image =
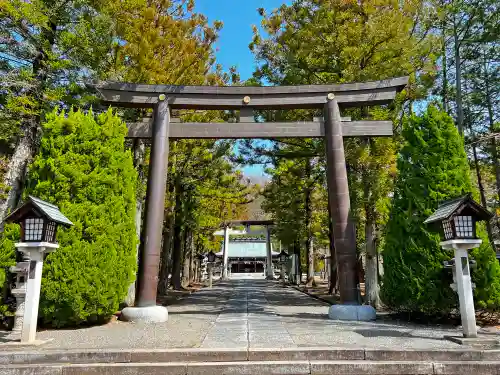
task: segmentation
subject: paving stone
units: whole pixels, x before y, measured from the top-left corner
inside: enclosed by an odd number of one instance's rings
[[[3,375],[62,375],[62,365],[39,365],[35,366],[31,365],[12,365],[10,366],[0,366],[0,374]]]
[[[103,364],[81,365],[70,365],[62,368],[62,375],[144,375],[185,375],[187,371],[187,363],[162,363],[158,364],[144,363],[142,364],[134,363],[128,364]]]
[[[360,375],[364,374],[375,375],[415,375],[419,374],[426,375],[433,374],[433,363],[417,362],[384,362],[362,361],[311,361],[310,363],[311,375]]]
[[[478,350],[403,350],[365,349],[365,360],[386,361],[465,361],[476,361],[482,359],[482,352]]]
[[[461,333],[455,328],[426,326],[390,321],[360,322],[341,322],[328,319],[328,305],[291,288],[277,287],[277,282],[253,279],[218,282],[216,287],[199,291],[179,300],[168,306],[169,322],[154,324],[136,324],[116,322],[101,326],[71,330],[46,330],[38,333],[37,338],[41,340],[53,339],[42,348],[75,349],[117,349],[152,348],[156,349],[209,347],[220,348],[236,345],[240,347],[280,347],[284,345],[291,347],[319,347],[332,346],[348,348],[387,349],[418,349],[425,350],[463,348],[459,345],[444,339],[444,335],[456,335]],[[485,358],[497,359],[495,352],[487,352]],[[255,342],[263,332],[261,343]]]
[[[193,349],[188,349],[150,350],[135,350],[130,353],[130,361],[135,363],[146,362],[152,363],[157,362],[200,362],[221,361],[225,362],[232,361],[246,361],[248,357],[246,348],[244,349],[226,348],[222,350],[218,349],[206,349],[197,348]]]
[[[204,363],[188,364],[187,375],[305,375],[309,375],[309,361],[277,361],[275,362],[264,362],[226,363]]]
[[[434,363],[434,374],[451,375],[469,375],[473,374],[490,375],[496,375],[500,374],[500,362],[476,362],[473,361],[469,362],[444,362]]]

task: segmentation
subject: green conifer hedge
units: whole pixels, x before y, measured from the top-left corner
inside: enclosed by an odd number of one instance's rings
[[[447,315],[457,304],[457,295],[451,290],[452,276],[451,271],[443,269],[443,261],[451,259],[454,253],[446,251],[439,246],[440,237],[422,222],[437,208],[440,202],[471,191],[469,168],[462,139],[458,133],[451,118],[445,113],[430,105],[426,112],[420,116],[413,115],[405,122],[403,130],[404,143],[398,158],[398,177],[396,183],[392,209],[387,228],[385,246],[383,250],[384,274],[381,295],[386,305],[395,311],[416,312],[433,315]],[[479,307],[493,309],[500,307],[500,267],[491,248],[487,242],[487,238],[483,236],[483,246],[472,253],[478,264],[478,269],[472,273],[477,286],[475,293],[476,302]]]
[[[49,114],[43,126],[44,133],[39,152],[30,169],[27,193],[59,205],[61,211],[76,225],[68,229],[59,229],[57,238],[61,248],[48,256],[44,264],[40,306],[40,316],[44,323],[59,327],[103,322],[116,312],[134,278],[136,267],[136,235],[134,223],[136,176],[130,151],[125,150],[124,142],[127,131],[125,124],[110,110],[97,116],[92,113],[85,114],[81,112],[53,113]]]

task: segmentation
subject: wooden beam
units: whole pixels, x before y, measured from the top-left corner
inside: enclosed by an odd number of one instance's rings
[[[408,84],[408,77],[397,77],[384,80],[355,83],[320,85],[271,86],[187,86],[165,85],[154,85],[113,82],[105,82],[95,86],[100,90],[131,91],[158,94],[162,93],[168,96],[171,94],[180,95],[192,94],[201,95],[238,95],[242,96],[286,94],[290,94],[294,95],[304,93],[323,93],[347,91],[372,90],[391,87],[401,89]]]
[[[198,139],[245,139],[254,138],[264,139],[273,138],[290,138],[294,137],[303,138],[318,138],[324,136],[324,129],[322,120],[312,122],[274,122],[260,123],[254,122],[240,123],[170,123],[170,129],[169,138],[179,139],[183,138]],[[372,136],[392,136],[393,132],[393,126],[391,121],[352,121],[343,123],[343,137]],[[151,138],[151,126],[149,122],[138,122],[136,123],[127,124],[129,131],[128,137],[133,138]]]
[[[152,107],[158,100],[159,94],[166,94],[170,108],[177,109],[237,109],[251,107],[256,109],[289,108],[322,108],[326,102],[328,93],[334,93],[339,104],[343,107],[389,104],[395,97],[396,93],[403,89],[408,80],[408,76],[380,81],[334,85],[318,85],[267,87],[239,87],[185,86],[149,85],[118,83],[107,83],[96,86],[104,102],[109,104],[127,107]],[[242,99],[247,96],[251,99],[247,104]]]
[[[238,95],[215,95],[211,94],[197,95],[190,94],[186,95],[170,94],[167,98],[170,108],[175,109],[240,109],[246,106],[243,102],[243,97]],[[285,94],[252,96],[250,104],[252,108],[259,109],[290,108],[303,109],[312,108],[321,108],[326,103],[328,93],[307,93],[296,95]],[[344,107],[350,107],[388,104],[393,101],[397,93],[396,88],[383,88],[384,89],[347,92],[342,92],[336,93],[338,103]],[[107,90],[101,92],[103,100],[107,104],[129,107],[152,107],[158,102],[158,96],[150,93],[130,91],[117,91]]]

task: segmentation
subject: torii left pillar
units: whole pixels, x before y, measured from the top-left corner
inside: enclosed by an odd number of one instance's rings
[[[120,318],[127,321],[150,323],[164,322],[168,320],[168,312],[166,308],[156,304],[158,277],[160,258],[163,223],[165,192],[166,188],[169,144],[169,112],[168,101],[165,95],[160,94],[154,108],[152,143],[151,147],[145,209],[145,216],[142,235],[136,293],[136,306],[123,309]]]
[[[330,218],[333,229],[333,233],[339,279],[339,285],[341,304],[331,305],[328,315],[330,319],[341,320],[375,320],[376,312],[373,307],[366,305],[359,305],[356,272],[356,248],[354,228],[350,210],[350,200],[343,140],[340,110],[334,94],[330,93],[327,98],[327,102],[325,106],[324,126],[326,146],[327,178]]]

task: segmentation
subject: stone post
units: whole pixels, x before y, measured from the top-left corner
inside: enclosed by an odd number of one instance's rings
[[[223,280],[227,280],[228,278],[228,262],[229,242],[229,227],[227,226],[225,227],[224,228],[224,242],[223,257],[223,261],[221,279]]]
[[[281,277],[283,285],[284,288],[286,286],[285,271],[285,262],[282,262],[281,267]]]
[[[270,227],[266,225],[266,261],[267,259],[266,266],[266,279],[270,280],[274,280],[274,273],[272,261],[271,237],[270,232]]]
[[[208,265],[208,274],[209,288],[212,288],[213,280],[213,272],[212,265],[210,262]]]

